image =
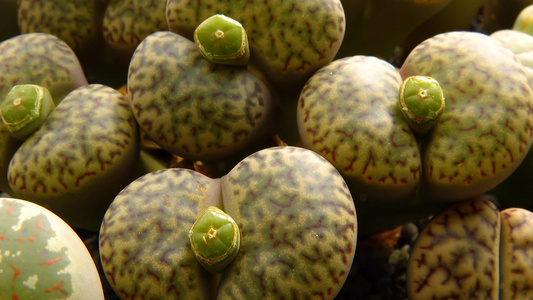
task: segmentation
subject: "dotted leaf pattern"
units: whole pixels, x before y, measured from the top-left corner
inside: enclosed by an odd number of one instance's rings
[[[500,212],[488,197],[478,197],[448,208],[433,218],[421,232],[413,247],[407,271],[407,288],[409,299],[531,299],[533,295],[532,283],[533,275],[533,235],[531,229],[533,225],[533,212],[520,208],[508,208]]]
[[[312,298],[333,299],[340,290],[346,279],[354,257],[357,231],[356,214],[352,197],[344,181],[336,169],[324,159],[314,152],[302,148],[290,147],[278,147],[263,150],[251,155],[235,166],[230,173],[222,178],[222,194],[226,213],[232,216],[239,226],[242,235],[241,244],[242,252],[223,274],[217,299],[262,299],[266,298],[289,299],[308,299]]]
[[[14,85],[27,83],[40,85],[45,87],[49,90],[56,105],[71,91],[78,87],[87,84],[87,80],[76,56],[70,47],[63,41],[53,35],[45,33],[29,33],[16,36],[0,43],[0,103]]]
[[[18,23],[21,33],[40,32],[51,34],[66,42],[74,51],[78,52],[91,45],[96,40],[101,33],[98,21],[101,20],[98,2],[94,1],[74,0],[76,1],[54,0],[40,1],[22,0],[18,4]]]
[[[129,176],[138,156],[138,147],[139,141],[138,130],[128,102],[120,93],[109,87],[98,84],[82,86],[70,93],[56,108],[42,126],[21,145],[12,158],[8,170],[9,183],[14,193],[18,197],[44,205],[67,221],[72,226],[97,230],[107,207],[114,197],[130,180]]]
[[[500,183],[514,171],[526,155],[533,141],[533,88],[523,67],[510,50],[495,40],[485,35],[471,32],[451,32],[438,35],[427,40],[415,48],[407,58],[400,71],[403,77],[414,75],[430,76],[438,80],[446,98],[446,108],[425,146],[422,175],[425,182],[425,193],[435,198],[446,199],[466,199],[483,193]]]
[[[133,182],[118,195],[106,214],[100,233],[100,253],[105,273],[114,290],[125,299],[148,298],[224,299],[229,297],[252,299],[269,298],[316,298],[333,299],[344,283],[354,257],[357,229],[355,207],[347,186],[335,168],[314,152],[302,148],[279,147],[262,150],[246,158],[221,179],[211,179],[194,171],[183,169],[167,169],[148,174]],[[210,205],[218,206],[234,218],[242,231],[241,248],[236,259],[222,274],[222,280],[219,286],[213,283],[213,279],[195,258],[189,243],[188,233],[197,217]]]
[[[263,1],[255,0],[239,0],[217,1],[213,0],[195,1],[170,0],[166,6],[167,20],[170,30],[186,37],[192,40],[194,30],[203,21],[212,15],[220,13],[239,21],[244,27],[248,36],[251,55],[250,60],[261,69],[269,80],[278,86],[290,87],[295,84],[299,86],[318,69],[331,61],[337,52],[344,37],[345,24],[344,13],[341,3],[337,0],[294,1],[282,0],[267,0]]]
[[[298,128],[303,146],[322,155],[340,171],[349,185],[354,196],[361,200],[376,199],[403,199],[413,195],[420,179],[421,162],[416,140],[409,127],[402,117],[398,108],[397,99],[402,79],[394,67],[382,60],[366,56],[355,56],[335,61],[316,72],[306,84],[300,96],[297,111]]]
[[[166,1],[164,0],[147,1],[133,0],[111,0],[107,5],[103,20],[102,30],[105,41],[117,50],[123,51],[130,57],[140,42],[150,34],[159,31],[168,30],[165,13]]]
[[[133,112],[139,124],[149,137],[169,152],[189,159],[210,160],[219,159],[245,149],[253,141],[261,138],[261,132],[268,124],[273,105],[270,92],[260,80],[243,68],[218,65],[211,63],[204,59],[193,42],[172,32],[157,32],[149,36],[139,45],[130,63],[128,79],[128,93],[131,98]]]
[[[407,288],[410,299],[498,299],[499,267],[500,213],[495,205],[486,199],[479,198],[472,201],[467,201],[449,208],[437,216],[423,229],[413,247],[407,272],[408,279]]]
[[[219,182],[194,171],[183,169],[166,169],[148,174],[134,181],[118,194],[106,213],[100,232],[99,248],[105,275],[117,294],[124,299],[154,298],[195,299],[212,299],[214,292],[214,283],[206,271],[197,260],[190,246],[189,231],[196,220],[209,206],[221,206]]]
[[[501,269],[501,290],[500,299],[527,299],[532,297],[533,291],[533,213],[527,210],[520,208],[508,208],[501,212],[502,221],[501,236],[501,259],[500,263]]]

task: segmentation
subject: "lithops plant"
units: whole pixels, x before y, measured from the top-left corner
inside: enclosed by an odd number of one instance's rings
[[[190,243],[194,254],[200,264],[208,271],[212,273],[218,273],[225,269],[230,264],[231,264],[238,254],[240,250],[241,233],[237,223],[227,214],[217,207],[211,205],[205,212],[200,215],[193,225],[189,232]]]
[[[76,56],[70,47],[63,41],[52,35],[44,33],[29,33],[13,37],[0,43],[0,101],[1,103],[14,85],[23,84],[34,84],[48,88],[56,106],[72,89],[88,84],[87,80]],[[0,190],[11,193],[7,180],[7,167],[14,152],[21,143],[13,138],[2,121],[0,125]]]
[[[409,199],[415,195],[419,182],[422,165],[416,139],[404,118],[398,104],[398,99],[402,78],[396,69],[390,64],[378,58],[367,56],[353,56],[334,61],[314,74],[306,84],[300,96],[297,112],[298,129],[303,146],[317,152],[329,161],[340,171],[350,188],[355,199],[358,203],[358,209],[366,210],[362,205],[375,205],[382,206],[385,200],[390,206],[396,201]],[[372,222],[376,216],[374,212],[369,218]],[[365,218],[365,214],[359,214],[361,218]],[[366,230],[364,224],[361,230]]]
[[[361,230],[392,222],[391,214],[405,219],[396,225],[412,218],[417,220],[424,214],[431,215],[446,202],[459,201],[484,193],[505,180],[520,164],[530,148],[533,136],[533,90],[525,70],[513,53],[500,43],[483,34],[470,32],[450,32],[433,37],[420,44],[409,55],[399,71],[389,64],[376,58],[356,56],[334,61],[313,75],[302,91],[297,112],[299,131],[303,146],[321,154],[337,167],[348,183],[362,213],[368,206],[368,221],[360,219]],[[446,105],[432,130],[422,137],[416,137],[401,117],[397,103],[401,81],[412,76],[429,76],[440,84]],[[398,205],[408,211],[421,213],[416,216],[397,213]],[[381,215],[383,220],[376,222],[376,214]],[[396,208],[382,210],[383,205]],[[423,206],[434,212],[423,211]],[[361,213],[363,219],[367,214]]]
[[[130,63],[128,79],[128,92],[134,114],[140,126],[152,140],[168,151],[184,158],[207,161],[220,160],[243,151],[249,151],[254,143],[271,136],[267,134],[272,126],[272,115],[274,103],[271,93],[262,81],[244,68],[214,64],[204,59],[195,43],[179,35],[168,31],[153,33],[144,40],[136,50]]]
[[[204,299],[216,299],[313,298],[333,299],[345,281],[354,256],[357,227],[354,204],[344,181],[334,167],[314,152],[301,148],[284,146],[260,150],[241,161],[225,177],[214,179],[188,169],[168,169],[147,174],[128,185],[114,200],[105,216],[100,233],[100,253],[105,275],[119,296],[124,299],[138,297],[174,297]],[[223,233],[220,226],[213,222],[212,227],[204,224],[201,231],[192,226],[209,206],[216,206],[236,221],[240,234],[240,246],[236,258],[218,275],[213,275],[203,267],[196,258],[189,239],[191,230],[195,234],[209,233],[214,238]],[[199,235],[200,244],[210,237]]]
[[[533,212],[518,208],[511,208],[500,211],[491,201],[490,197],[479,197],[450,207],[437,215],[426,225],[415,242],[409,260],[407,271],[407,288],[409,299],[442,299],[446,298],[463,299],[530,299],[533,295],[532,272],[533,238],[531,229],[533,225]]]
[[[129,176],[136,164],[139,154],[139,141],[138,128],[126,98],[114,89],[98,84],[93,84],[81,87],[69,93],[50,115],[42,126],[27,139],[23,143],[13,156],[8,169],[8,180],[13,193],[17,197],[31,201],[44,206],[57,214],[73,227],[97,231],[107,207],[114,197],[130,180]]]
[[[528,210],[513,207],[501,211],[501,229],[500,252],[500,299],[533,299],[533,213]]]
[[[523,8],[519,13],[516,18],[512,27],[512,29],[518,31],[526,33],[530,35],[533,35],[533,4],[532,4]]]
[[[25,33],[42,32],[54,35],[66,43],[78,54],[88,54],[92,52],[94,56],[95,47],[99,45],[101,38],[102,19],[105,7],[104,1],[96,0],[92,0],[88,1],[84,0],[62,0],[42,1],[20,0],[18,3],[18,23],[21,33]]]
[[[453,297],[466,299],[471,298],[498,299],[499,262],[499,251],[500,229],[501,225],[500,214],[496,206],[487,199],[480,198],[475,200],[462,203],[451,207],[434,217],[430,223],[426,225],[414,244],[409,260],[407,273],[408,279],[407,287],[409,299],[424,299]]]
[[[250,62],[264,74],[268,80],[276,86],[282,86],[285,94],[288,89],[300,89],[307,79],[318,69],[332,60],[337,52],[343,40],[345,27],[344,12],[339,0],[300,1],[286,0],[264,1],[222,1],[212,0],[199,2],[178,0],[171,0],[167,2],[166,12],[168,25],[170,30],[192,40],[194,31],[201,22],[216,14],[223,14],[242,23],[248,35],[250,51]]]
[[[165,10],[167,1],[163,0],[150,1],[146,0],[130,0],[126,1],[120,0],[110,0],[107,5],[104,16],[102,30],[105,41],[123,61],[128,62],[136,48],[143,39],[150,34],[157,31],[168,30],[165,14]]]
[[[29,33],[16,36],[0,43],[0,101],[2,101],[13,86],[19,84],[34,84],[46,87],[50,92],[54,100],[56,105],[71,91],[76,88],[88,84],[83,71],[75,54],[69,46],[63,41],[53,35],[45,33]]]
[[[104,299],[103,290],[96,266],[90,254],[85,245],[73,229],[59,217],[43,207],[27,201],[13,198],[0,198],[0,299]]]
[[[248,63],[250,55],[249,50],[249,45],[246,31],[239,22],[223,15],[217,14],[205,20],[195,29],[194,36],[194,41],[198,46],[202,55],[209,61],[216,63],[232,65],[239,65],[244,66]]]
[[[495,39],[499,41],[512,51],[525,68],[528,74],[531,81],[533,82],[533,36],[523,32],[517,30],[505,29],[491,33],[490,37]]]
[[[415,134],[422,136],[431,130],[444,110],[446,101],[441,87],[437,80],[426,76],[412,76],[405,79],[400,87],[399,98],[398,98],[400,110],[409,125]]]
[[[431,76],[440,83],[447,101],[447,106],[424,148],[422,176],[424,179],[423,192],[436,199],[453,200],[466,199],[483,193],[502,182],[517,168],[528,152],[533,138],[533,88],[524,68],[513,53],[500,43],[483,34],[470,32],[450,32],[428,39],[413,50],[400,69],[402,76],[420,75]]]
[[[54,109],[55,105],[48,89],[42,86],[26,84],[14,86],[8,94],[0,106],[0,118],[11,134],[14,137],[20,140],[24,140],[42,125],[48,116]]]

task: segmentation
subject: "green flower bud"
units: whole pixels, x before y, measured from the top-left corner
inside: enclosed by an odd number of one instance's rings
[[[194,41],[198,46],[202,55],[211,62],[220,64],[244,66],[248,63],[250,55],[247,35],[242,25],[237,21],[223,15],[217,14],[203,21],[196,29],[194,33]]]
[[[238,253],[240,246],[240,231],[238,226],[234,220],[227,214],[217,207],[211,206],[195,221],[189,233],[190,240],[192,249],[196,257],[205,269],[212,273],[219,273],[235,259]]]
[[[18,85],[14,86],[5,98],[0,107],[0,117],[8,129],[12,136],[20,140],[24,140],[42,125],[48,116],[55,107],[52,97],[48,89],[37,85],[28,84],[24,85]]]
[[[424,135],[433,127],[436,121],[443,111],[445,106],[445,99],[441,88],[437,80],[430,77],[422,76],[411,76],[404,80],[400,88],[399,99],[399,105],[404,116],[407,120],[412,130],[419,135]]]

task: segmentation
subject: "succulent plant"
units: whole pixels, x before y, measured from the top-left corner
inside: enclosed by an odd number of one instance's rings
[[[336,60],[313,75],[302,91],[297,113],[299,130],[303,146],[319,153],[330,161],[343,175],[359,205],[361,232],[377,226],[392,226],[431,215],[445,203],[467,199],[485,192],[499,184],[515,170],[525,157],[531,145],[533,128],[533,89],[523,67],[512,53],[500,43],[483,34],[470,32],[450,32],[428,39],[412,51],[399,71],[389,64],[374,57],[356,56]],[[432,131],[422,138],[416,138],[403,119],[396,103],[402,79],[418,75],[432,77],[439,82],[446,99],[446,106]],[[396,212],[400,206],[409,211],[420,211],[419,215],[391,224],[394,219],[391,215],[405,218],[409,216]],[[376,220],[376,208],[381,211],[382,221]],[[421,210],[422,205],[433,211]],[[389,209],[383,210],[384,202]],[[417,198],[413,197],[418,190]]]
[[[145,0],[109,0],[104,14],[102,31],[105,40],[110,47],[114,50],[118,57],[127,62],[141,41],[150,34],[159,31],[168,30],[165,13],[166,1],[162,0],[151,1]]]
[[[356,201],[361,205],[373,203],[376,199],[390,202],[413,198],[420,180],[421,160],[415,137],[403,116],[398,104],[398,99],[402,78],[396,69],[390,64],[378,58],[367,56],[353,56],[337,60],[318,71],[307,83],[301,94],[297,113],[299,129],[302,145],[320,154],[333,164],[343,176],[349,186]],[[361,219],[365,217],[359,213]]]
[[[53,35],[65,42],[75,53],[87,55],[89,51],[95,52],[95,47],[101,39],[102,21],[103,13],[105,6],[101,0],[54,0],[42,1],[18,0],[18,23],[21,33],[28,33],[41,32]]]
[[[49,90],[56,106],[62,100],[64,96],[74,89],[87,84],[83,71],[76,56],[66,43],[52,35],[44,33],[32,33],[18,35],[0,43],[0,101],[1,103],[15,84],[34,84],[42,86]],[[11,194],[11,190],[8,184],[7,175],[7,168],[10,160],[16,149],[20,146],[20,142],[13,138],[5,125],[0,121],[0,159],[0,190]]]
[[[0,249],[0,299],[104,299],[103,291],[99,275],[93,260],[85,245],[74,230],[56,215],[39,205],[23,200],[11,198],[0,198]]]
[[[501,221],[499,212],[495,205],[486,199],[481,198],[453,206],[435,216],[419,235],[412,250],[408,267],[408,279],[407,288],[410,299],[425,299],[451,297],[498,299],[499,259],[499,246]]]
[[[238,65],[245,66],[249,60],[249,46],[246,31],[239,22],[223,15],[217,14],[205,20],[195,29],[194,36],[194,41],[198,46],[202,55],[209,61],[216,63],[232,65]]]
[[[409,261],[407,272],[407,286],[409,299],[455,298],[460,299],[529,299],[532,295],[533,266],[531,260],[533,253],[533,237],[531,229],[533,225],[533,212],[518,208],[511,208],[500,211],[487,197],[479,197],[450,207],[437,215],[427,224],[415,242]]]
[[[0,99],[3,100],[14,85],[21,84],[34,84],[42,86],[49,90],[56,106],[70,91],[76,88],[88,84],[83,71],[75,54],[69,46],[63,41],[53,35],[45,33],[28,33],[16,36],[0,43]]]
[[[43,125],[24,142],[12,157],[8,170],[9,184],[15,196],[44,206],[57,214],[73,227],[97,231],[106,209],[115,196],[130,180],[129,176],[136,164],[139,154],[139,142],[138,129],[127,99],[114,89],[98,84],[92,84],[73,90],[53,111]]]
[[[13,137],[24,140],[43,124],[47,117],[54,109],[55,105],[48,89],[37,85],[17,85],[12,88],[0,106],[0,117]]]
[[[414,133],[422,136],[431,130],[444,110],[445,106],[445,98],[442,90],[438,82],[433,78],[425,76],[412,76],[405,79],[400,87],[399,99],[400,110],[404,116]]]
[[[189,232],[189,235],[191,247],[197,259],[207,271],[214,273],[218,273],[225,269],[238,255],[240,248],[241,233],[237,224],[232,217],[227,214],[217,207],[211,205],[205,212],[200,215],[193,225]]]
[[[512,27],[513,30],[515,30],[526,33],[530,35],[533,35],[533,4],[530,4],[522,9],[517,16]]]
[[[425,181],[425,193],[436,199],[458,200],[479,195],[502,182],[518,167],[528,152],[533,138],[533,88],[525,70],[513,53],[501,44],[483,34],[470,32],[451,32],[436,36],[419,45],[407,58],[400,71],[403,77],[416,74],[430,76],[439,81],[447,100],[447,106],[425,146],[422,175]],[[449,66],[453,60],[453,68]]]
[[[522,208],[508,208],[500,212],[501,218],[500,260],[500,299],[524,299],[533,297],[533,266],[531,257],[533,256],[533,237],[531,229],[533,225],[533,212]]]
[[[262,81],[244,68],[214,64],[204,59],[194,42],[172,32],[156,32],[147,37],[138,47],[131,60],[128,78],[128,94],[131,99],[131,106],[138,123],[150,138],[164,149],[176,155],[190,159],[210,161],[223,159],[240,151],[249,151],[255,142],[266,138],[272,124],[273,100],[270,91]]]
[[[174,297],[207,299],[224,298],[256,299],[265,298],[334,298],[345,281],[354,256],[357,230],[356,215],[353,201],[345,183],[334,167],[314,152],[301,148],[285,146],[261,150],[249,156],[236,165],[227,175],[217,179],[210,178],[192,170],[176,168],[150,173],[132,182],[114,200],[105,216],[100,233],[100,255],[106,276],[118,295],[125,299],[140,297]],[[193,225],[209,206],[216,206],[234,219],[242,234],[237,257],[218,275],[214,276],[204,269],[196,258],[189,239],[189,233]]]
[[[339,0],[298,1],[290,0],[260,1],[219,1],[213,0],[200,2],[177,0],[169,0],[166,8],[167,22],[170,30],[192,40],[194,31],[201,22],[215,14],[223,14],[241,23],[248,34],[250,53],[250,62],[262,72],[270,82],[277,86],[281,86],[286,94],[287,89],[300,88],[315,71],[332,60],[337,52],[343,39],[345,26],[344,11]]]
[[[499,41],[512,51],[525,68],[531,81],[533,82],[533,36],[523,32],[516,30],[508,29],[504,29],[492,33],[490,36],[491,37]]]

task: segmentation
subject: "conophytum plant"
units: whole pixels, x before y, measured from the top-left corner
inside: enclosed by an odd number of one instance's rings
[[[419,45],[408,55],[400,70],[385,61],[372,57],[359,55],[336,60],[319,70],[309,79],[301,92],[297,110],[298,129],[303,146],[320,154],[337,167],[347,182],[357,202],[360,218],[361,231],[384,229],[432,215],[449,204],[483,194],[502,182],[518,167],[530,149],[533,139],[533,90],[525,68],[511,51],[499,42],[483,34],[471,32],[449,32],[432,37]],[[413,132],[398,103],[398,97],[403,81],[411,76],[428,76],[438,81],[445,98],[445,106],[432,129],[422,136]]]
[[[345,182],[336,169],[324,159],[312,151],[298,147],[285,146],[263,149],[242,160],[226,175],[220,178],[212,178],[189,169],[171,168],[149,173],[135,180],[119,193],[107,211],[100,230],[100,255],[105,274],[116,293],[125,297],[176,297],[206,299],[320,298],[333,299],[340,290],[349,273],[355,253],[357,230],[355,206]],[[219,257],[222,264],[215,266],[199,262],[198,253],[201,259]]]
[[[238,225],[231,217],[220,209],[214,206],[210,206],[194,223],[189,233],[192,249],[196,257],[205,269],[212,273],[216,273],[220,272],[236,258],[240,247],[241,235]]]
[[[452,206],[439,213],[424,227],[413,246],[407,270],[407,290],[410,300],[435,299],[530,299],[533,279],[532,257],[533,253],[533,212],[519,208],[508,208],[500,211],[490,196],[481,196]]]
[[[247,35],[245,30],[239,22],[223,15],[217,14],[203,21],[196,29],[194,33],[194,42],[198,45],[200,52],[207,60],[215,63],[244,66],[248,64],[250,53]]]
[[[417,135],[423,135],[432,129],[445,107],[445,98],[442,90],[437,80],[426,76],[411,76],[404,80],[401,86],[398,99],[401,111],[412,129]]]
[[[18,85],[13,87],[0,106],[0,117],[10,132],[12,136],[20,140],[24,140],[42,125],[48,116],[54,109],[55,105],[48,89],[44,87],[36,85],[29,84],[27,85]]]

